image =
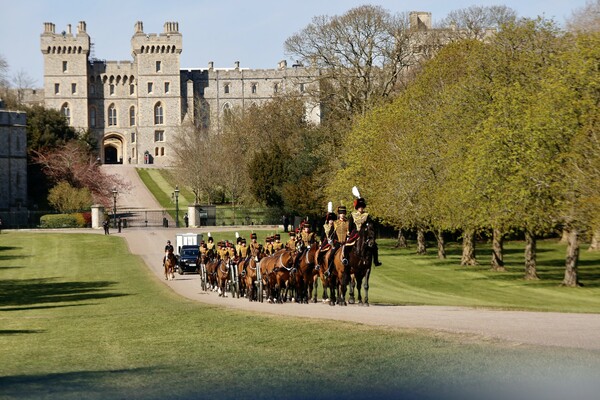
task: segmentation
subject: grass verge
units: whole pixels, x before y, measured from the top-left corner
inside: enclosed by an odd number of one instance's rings
[[[129,254],[122,238],[101,235],[11,232],[0,236],[0,398],[71,399],[141,398],[150,399],[233,398],[297,399],[360,398],[486,398],[490,395],[511,396],[527,393],[527,398],[547,398],[560,392],[588,394],[599,388],[594,376],[600,367],[599,352],[511,345],[451,335],[376,328],[348,323],[267,316],[200,304],[180,298],[153,276],[140,259]]]

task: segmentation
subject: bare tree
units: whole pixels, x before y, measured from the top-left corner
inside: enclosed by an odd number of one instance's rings
[[[578,9],[574,10],[571,16],[567,21],[567,28],[569,31],[580,32],[594,32],[600,30],[600,0],[591,0],[586,3],[586,5]]]
[[[4,57],[0,53],[0,89],[4,89],[8,88],[9,84],[8,79],[8,75],[9,67],[8,63]]]
[[[507,23],[515,21],[517,17],[516,11],[504,5],[494,6],[484,6],[474,5],[467,8],[451,11],[443,20],[439,22],[439,26],[443,28],[452,28],[460,38],[468,38],[482,40],[486,38],[488,29],[497,29]]]
[[[212,199],[212,194],[217,186],[218,180],[216,174],[218,171],[217,165],[219,160],[215,157],[216,152],[213,145],[215,138],[210,134],[208,130],[196,126],[189,120],[185,120],[178,130],[173,142],[173,152],[175,155],[173,162],[173,166],[178,177],[182,184],[190,188],[195,196],[195,203],[198,204],[203,198],[210,203]]]
[[[24,94],[25,90],[33,88],[35,84],[35,80],[23,70],[20,70],[14,75],[12,80],[17,93],[17,100],[20,104],[24,98]]]
[[[393,15],[379,6],[366,5],[351,9],[342,16],[318,16],[312,19],[312,23],[286,40],[284,46],[288,54],[311,67],[319,69],[321,98],[328,103],[329,107],[340,107],[344,112],[364,114],[376,101],[387,97],[397,89],[398,80],[415,62],[411,39],[413,33],[409,28],[409,19],[407,14]]]

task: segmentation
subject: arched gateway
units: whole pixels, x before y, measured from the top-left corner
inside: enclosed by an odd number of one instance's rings
[[[102,145],[103,155],[103,164],[122,164],[125,157],[125,141],[122,135],[117,133],[109,133],[104,136]]]

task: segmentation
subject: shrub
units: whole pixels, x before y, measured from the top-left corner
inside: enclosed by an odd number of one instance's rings
[[[79,222],[76,214],[50,214],[40,217],[40,228],[74,228],[79,227]],[[81,220],[85,224],[84,218],[82,216],[80,222]]]

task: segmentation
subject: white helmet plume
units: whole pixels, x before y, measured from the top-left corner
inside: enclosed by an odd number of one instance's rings
[[[355,197],[360,198],[361,198],[361,196],[357,187],[355,186],[353,186],[352,191],[352,193]]]
[[[235,232],[235,235],[236,239],[239,238],[239,233],[237,232]]]
[[[207,232],[207,236],[210,237],[211,237],[211,233],[209,232]]]
[[[333,211],[333,204],[330,200],[330,202],[328,202],[328,209],[327,207],[328,213],[332,213]]]

